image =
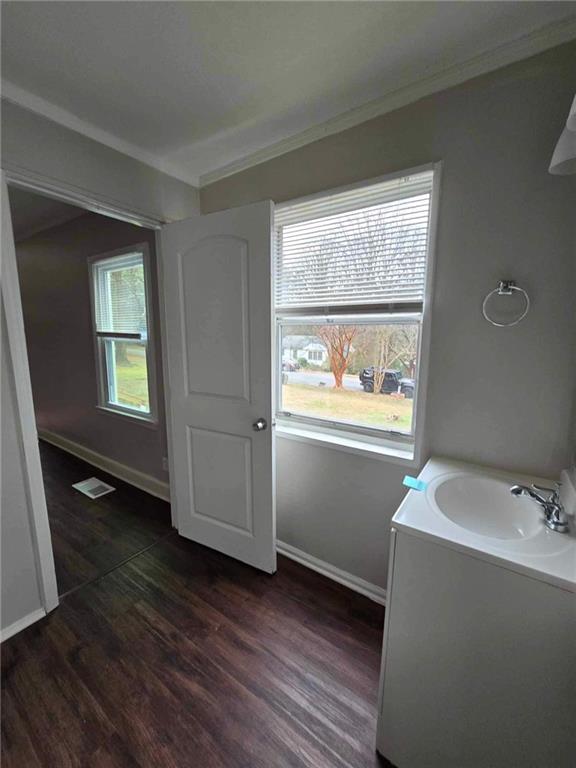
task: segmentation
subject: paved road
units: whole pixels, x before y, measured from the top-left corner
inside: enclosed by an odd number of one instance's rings
[[[284,372],[288,377],[288,383],[303,384],[314,386],[318,386],[323,385],[330,388],[334,385],[334,378],[331,373],[321,372],[313,372],[301,370],[293,372]],[[344,388],[357,391],[362,391],[362,387],[357,375],[345,374],[344,379]]]

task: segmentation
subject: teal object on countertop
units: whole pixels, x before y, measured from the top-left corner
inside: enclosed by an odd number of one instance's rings
[[[424,491],[428,484],[424,481],[414,477],[406,475],[403,480],[403,484],[409,488],[415,490],[420,491]]]

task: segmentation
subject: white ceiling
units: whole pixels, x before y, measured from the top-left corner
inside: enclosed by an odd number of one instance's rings
[[[576,2],[320,2],[2,2],[2,59],[4,96],[193,183],[212,179],[223,169],[280,142],[275,154],[290,146],[290,139],[347,112],[346,125],[385,110],[411,99],[576,36]],[[321,131],[304,135],[302,142],[321,135]],[[425,82],[424,91],[414,85]]]
[[[86,213],[86,211],[77,207],[18,188],[9,187],[9,196],[12,224],[15,240],[19,241],[52,227],[62,224]]]

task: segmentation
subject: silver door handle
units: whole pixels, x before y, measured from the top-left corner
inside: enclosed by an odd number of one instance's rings
[[[254,431],[262,431],[266,430],[268,425],[266,419],[260,417],[252,424]]]

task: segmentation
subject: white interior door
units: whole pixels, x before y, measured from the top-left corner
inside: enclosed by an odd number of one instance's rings
[[[165,226],[161,234],[170,405],[171,499],[176,508],[177,528],[182,535],[271,573],[276,570],[275,537],[275,503],[272,413],[272,203],[266,202],[193,218]]]

